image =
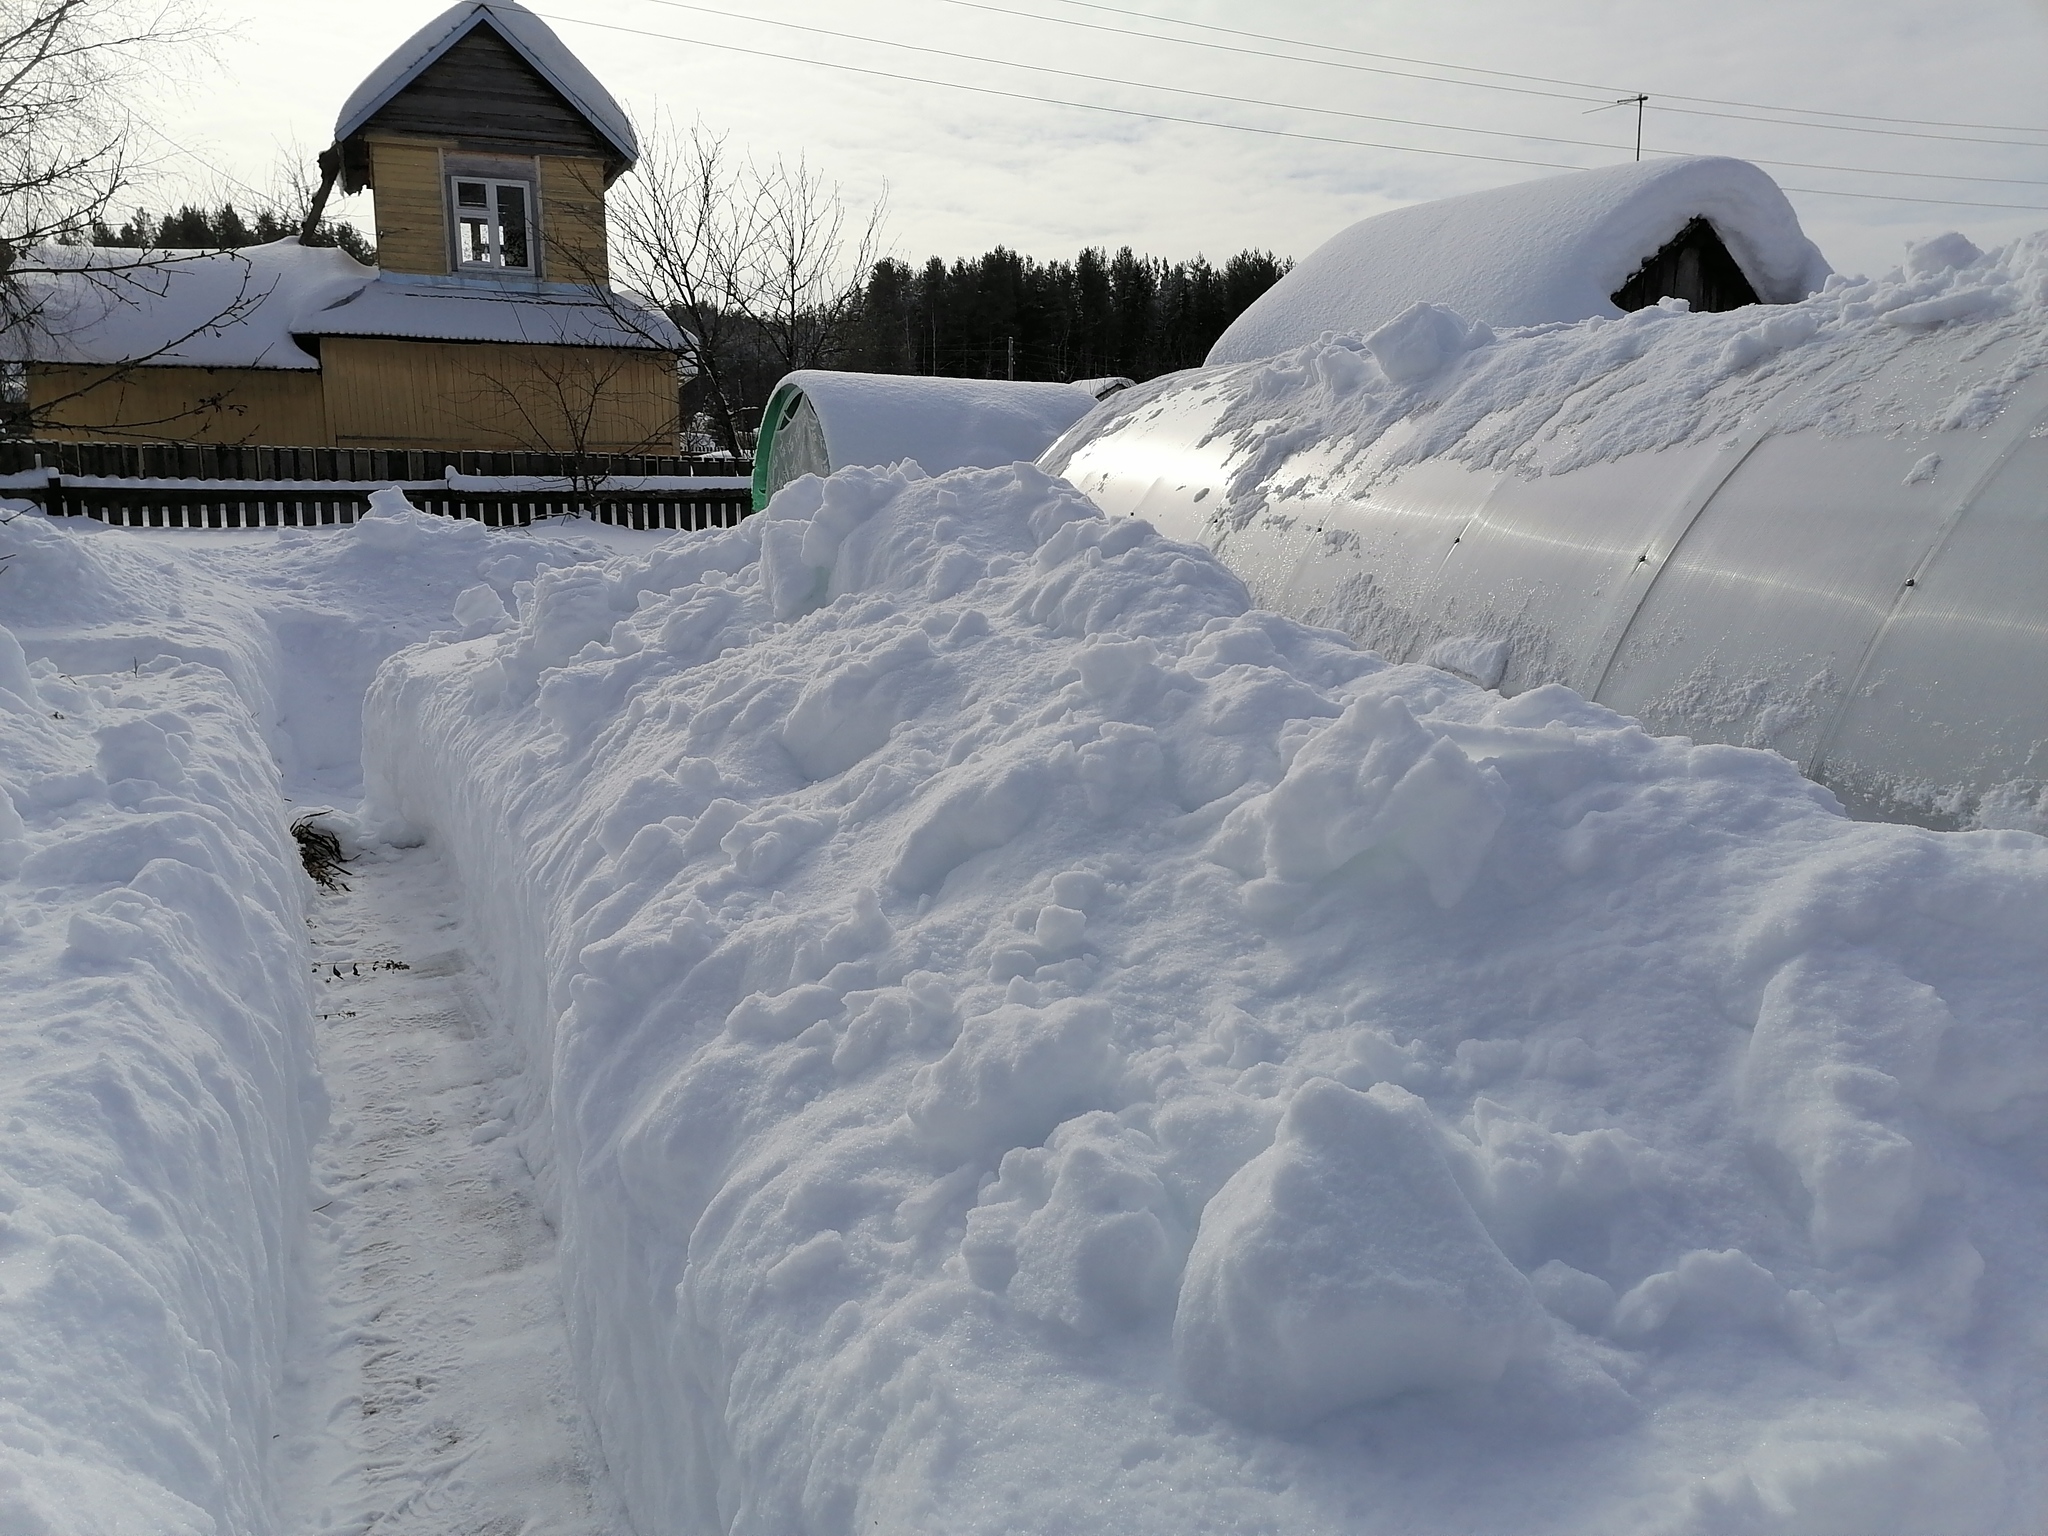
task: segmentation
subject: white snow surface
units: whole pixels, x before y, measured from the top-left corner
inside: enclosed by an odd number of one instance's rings
[[[1402,208],[1361,220],[1325,242],[1243,312],[1221,335],[1206,360],[1213,366],[1272,356],[1315,342],[1323,332],[1370,333],[1418,302],[1438,305],[1485,325],[1511,327],[1615,317],[1611,295],[1694,217],[1706,217],[1766,303],[1788,303],[1820,288],[1830,269],[1771,176],[1745,160],[1688,155],[1586,170]]]
[[[29,665],[12,633],[0,630],[0,1125],[0,1528],[13,1536],[142,1531],[189,1536],[267,1528],[266,1470],[297,1250],[303,1241],[310,1140],[324,1106],[312,1063],[303,953],[303,877],[282,823],[277,769],[239,696],[215,668],[152,656],[111,676],[63,676],[45,659]]]
[[[965,467],[994,467],[1033,460],[1098,403],[1092,385],[797,370],[784,377],[777,390],[793,384],[809,398],[818,417],[833,467],[890,465],[909,458],[933,475]]]
[[[0,511],[0,1047],[9,1063],[0,1096],[0,1525],[9,1536],[268,1536],[280,1527],[278,1451],[306,1438],[282,1389],[309,1286],[312,1153],[327,1101],[315,1064],[306,921],[310,888],[288,834],[288,793],[348,797],[359,771],[359,702],[379,661],[465,608],[502,607],[543,564],[581,565],[628,541],[602,529],[507,535],[391,508],[346,530],[160,537]],[[502,1326],[494,1335],[507,1356],[524,1346]]]
[[[383,107],[479,25],[489,25],[523,57],[609,141],[629,166],[638,160],[637,138],[628,114],[546,22],[515,0],[462,0],[429,22],[385,59],[353,92],[338,115],[334,137],[337,145],[365,127]]]
[[[372,825],[434,842],[463,879],[475,942],[527,1062],[511,1120],[554,1224],[579,1372],[608,1462],[641,1532],[1188,1531],[2003,1535],[2048,1517],[2042,1478],[2048,842],[2025,832],[1944,833],[1854,822],[1775,754],[1658,738],[1554,685],[1510,699],[1248,607],[1242,586],[1215,563],[1023,466],[926,478],[912,467],[798,480],[748,523],[537,576],[508,616],[496,590],[461,597],[465,635],[395,655],[364,706]],[[446,536],[421,522],[404,559],[433,564]]]

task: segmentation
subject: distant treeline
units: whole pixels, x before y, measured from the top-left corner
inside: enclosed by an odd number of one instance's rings
[[[947,263],[934,256],[920,270],[893,259],[878,262],[869,276],[859,321],[840,366],[860,371],[996,378],[1012,376],[1027,380],[1069,380],[1121,375],[1138,380],[1200,364],[1222,330],[1293,265],[1269,252],[1246,250],[1217,267],[1202,257],[1171,263],[1120,249],[1112,256],[1097,248],[1084,249],[1074,260],[1042,261],[999,247],[977,258]]]
[[[87,244],[124,248],[176,250],[239,249],[299,235],[300,222],[268,209],[257,212],[252,223],[231,204],[224,204],[213,210],[187,205],[160,219],[141,209],[117,228],[96,221]],[[323,219],[311,244],[337,247],[364,263],[375,263],[375,247],[360,231],[344,223]]]

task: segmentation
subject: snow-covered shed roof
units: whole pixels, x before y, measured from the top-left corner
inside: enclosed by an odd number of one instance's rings
[[[633,295],[568,284],[504,284],[381,273],[336,250],[283,241],[226,252],[161,252],[59,247],[40,252],[20,278],[36,312],[35,322],[6,333],[16,361],[317,370],[319,361],[296,337],[373,336],[468,342],[505,342],[676,351],[685,339],[664,314]]]
[[[91,247],[44,247],[25,257],[16,273],[33,320],[4,332],[11,360],[103,365],[142,361],[152,365],[317,370],[320,362],[293,340],[300,315],[346,298],[372,281],[378,274],[341,251],[288,240],[231,251],[150,251]]]
[[[350,138],[435,62],[479,26],[489,26],[575,107],[630,166],[639,159],[637,137],[625,110],[544,21],[515,0],[463,0],[436,17],[386,58],[358,87],[343,106],[334,131],[337,145]]]
[[[1473,320],[1506,327],[1611,317],[1622,312],[1609,297],[1696,217],[1707,219],[1760,298],[1769,303],[1791,302],[1819,288],[1830,269],[1771,176],[1748,162],[1724,157],[1674,157],[1577,172],[1403,208],[1365,219],[1329,239],[1243,312],[1216,342],[1206,361],[1212,366],[1274,355],[1331,332],[1369,333],[1419,301],[1441,305]]]
[[[376,279],[317,308],[302,310],[293,330],[307,336],[380,336],[454,341],[505,342],[679,351],[684,337],[666,315],[636,297],[613,290],[600,293],[586,285],[552,284],[499,288],[474,281],[381,273]]]

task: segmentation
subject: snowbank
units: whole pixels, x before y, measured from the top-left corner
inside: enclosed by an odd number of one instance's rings
[[[390,494],[350,529],[152,536],[25,513],[0,522],[6,627],[0,630],[0,1053],[0,1405],[0,1530],[11,1536],[262,1534],[276,1529],[270,1466],[308,1209],[309,1151],[325,1105],[312,1060],[303,874],[289,836],[286,792],[347,794],[359,777],[361,696],[381,659],[443,626],[448,639],[505,623],[505,604],[544,567],[585,563],[633,540],[604,529],[519,532],[424,516]]]
[[[1417,303],[1434,303],[1491,326],[1524,326],[1620,315],[1610,296],[1696,216],[1708,219],[1761,298],[1773,304],[1793,301],[1819,288],[1830,270],[1775,182],[1754,164],[1724,157],[1676,157],[1576,172],[1402,208],[1365,219],[1326,241],[1242,313],[1216,342],[1206,362],[1212,366],[1271,356],[1315,341],[1322,332],[1370,332]]]
[[[367,758],[383,816],[427,831],[459,862],[534,1067],[520,1129],[552,1199],[586,1391],[640,1529],[670,1531],[1374,1531],[1996,1533],[2043,1518],[2040,1294],[2048,845],[2025,833],[1942,834],[1854,822],[1776,755],[1658,738],[1556,686],[1508,699],[1256,610],[1219,565],[1022,467],[942,477],[856,470],[794,484],[743,528],[674,538],[649,555],[540,574],[503,630],[395,656],[366,705]]]
[[[30,667],[12,633],[0,628],[0,1054],[0,1404],[0,1527],[15,1536],[140,1532],[221,1536],[270,1530],[268,1468],[293,1271],[307,1206],[308,1147],[325,1105],[312,1065],[301,871],[283,820],[276,767],[241,698],[217,669],[161,658],[106,676],[65,677],[45,660]]]

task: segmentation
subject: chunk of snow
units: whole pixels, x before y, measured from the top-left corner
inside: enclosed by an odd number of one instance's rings
[[[1527,1281],[1506,1259],[1474,1216],[1445,1161],[1438,1131],[1421,1100],[1388,1083],[1360,1093],[1320,1078],[1295,1092],[1272,1147],[1250,1162],[1206,1205],[1184,1276],[1174,1326],[1174,1356],[1194,1396],[1230,1417],[1268,1428],[1298,1427],[1341,1409],[1420,1390],[1494,1382],[1516,1357],[1539,1349],[1548,1332]]]

